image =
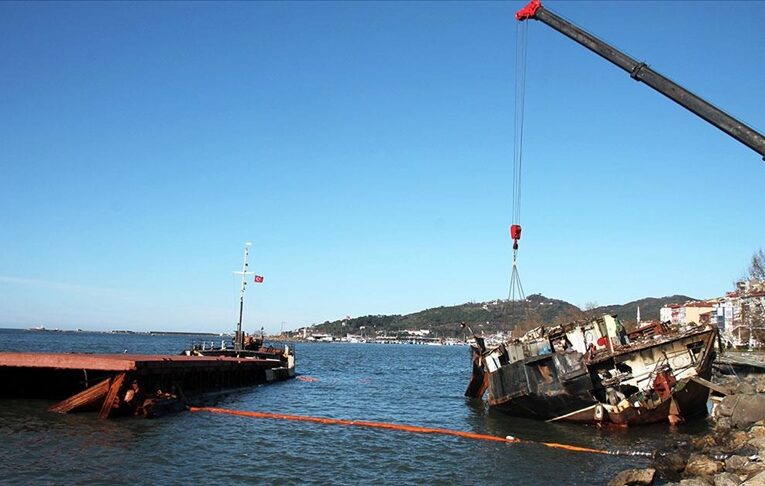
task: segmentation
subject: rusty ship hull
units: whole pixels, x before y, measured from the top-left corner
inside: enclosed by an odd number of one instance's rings
[[[503,344],[488,350],[479,337],[473,349],[473,378],[465,395],[479,397],[488,389],[488,403],[491,408],[513,415],[542,420],[626,426],[663,422],[677,423],[706,414],[709,389],[704,383],[710,378],[717,330],[711,325],[637,339],[627,345],[624,338],[609,334],[607,322],[562,326],[548,330],[538,329],[525,339]]]

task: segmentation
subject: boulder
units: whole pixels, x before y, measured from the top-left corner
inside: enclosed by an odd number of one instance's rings
[[[690,444],[693,449],[706,451],[717,445],[715,438],[711,435],[703,435],[705,436],[694,437],[690,440]]]
[[[720,463],[706,456],[699,454],[692,454],[689,459],[685,469],[685,473],[690,476],[713,476],[721,470],[722,468]]]
[[[656,470],[649,468],[647,469],[629,469],[619,472],[608,484],[608,486],[649,486],[653,484],[655,474]]]
[[[733,424],[731,419],[729,416],[725,416],[717,415],[715,421],[715,431],[719,433],[724,433],[728,431],[732,428]]]
[[[735,474],[728,472],[717,474],[714,478],[714,486],[737,486],[741,483],[741,479]]]
[[[751,462],[742,469],[735,473],[744,480],[744,481],[753,478],[765,470],[765,464],[758,462]]]
[[[717,425],[722,427],[721,422],[724,418],[729,418],[732,426],[741,429],[748,428],[760,420],[765,420],[765,394],[738,394],[724,397],[715,410],[715,414],[717,418]]]
[[[681,477],[681,472],[685,469],[686,461],[682,454],[675,452],[668,452],[670,453],[658,454],[653,461],[653,467],[660,472],[662,476],[671,481],[679,481]]]
[[[753,438],[748,441],[749,445],[755,448],[762,453],[763,452],[765,452],[765,438]]]
[[[681,486],[712,486],[714,482],[708,481],[705,478],[695,477],[693,478],[689,478],[681,480],[679,484]]]
[[[726,438],[725,443],[727,450],[732,451],[738,450],[747,444],[749,440],[749,437],[747,433],[743,431],[737,431],[732,433]]]
[[[765,486],[765,471],[764,471],[742,483],[742,486]]]
[[[754,425],[749,431],[749,433],[750,437],[755,438],[761,438],[765,437],[765,426],[758,425]]]
[[[748,458],[738,455],[734,455],[725,460],[725,470],[730,472],[734,472],[744,468],[749,462]]]

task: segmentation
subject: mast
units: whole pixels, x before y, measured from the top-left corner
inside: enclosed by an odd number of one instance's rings
[[[241,351],[243,347],[243,333],[242,331],[244,295],[247,283],[245,278],[253,272],[247,272],[248,266],[248,258],[249,248],[252,243],[247,241],[244,248],[243,266],[241,272],[234,272],[234,273],[242,276],[240,293],[239,316],[235,338],[235,351]]]

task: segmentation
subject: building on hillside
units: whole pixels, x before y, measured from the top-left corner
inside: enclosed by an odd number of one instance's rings
[[[723,307],[722,313],[724,325],[723,337],[730,346],[754,348],[762,347],[765,340],[765,281],[752,279],[744,281],[737,282],[735,291],[727,293],[722,303]],[[721,315],[719,309],[717,315]]]
[[[670,304],[663,306],[660,310],[660,322],[669,322],[673,325],[680,326],[694,324],[701,324],[703,321],[710,322],[713,311],[715,311],[715,301],[693,301],[680,304]]]
[[[761,347],[765,341],[765,281],[755,280],[748,280],[735,283],[737,288],[731,292],[726,292],[725,296],[700,302],[689,302],[682,304],[672,304],[664,306],[660,312],[662,322],[669,322],[674,325],[682,325],[694,322],[699,324],[710,323],[717,325],[723,338],[729,346],[754,348]]]
[[[660,309],[660,322],[669,322],[674,325],[679,325],[685,323],[685,309],[682,304],[667,304]]]

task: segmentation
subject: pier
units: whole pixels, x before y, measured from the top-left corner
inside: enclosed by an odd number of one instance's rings
[[[262,383],[286,379],[292,376],[291,370],[285,368],[279,352],[275,349],[272,357],[246,357],[106,354],[47,353],[28,353],[6,352],[0,353],[0,398],[33,398],[61,400],[48,409],[55,412],[98,411],[100,418],[137,415],[152,416],[185,408],[187,396],[195,396],[222,390],[256,385]]]

